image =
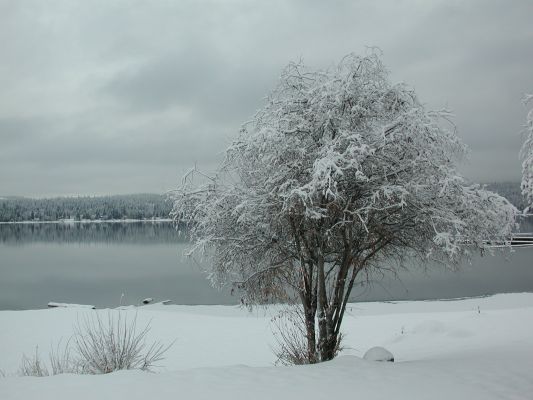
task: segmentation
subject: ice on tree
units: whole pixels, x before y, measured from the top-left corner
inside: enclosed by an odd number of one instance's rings
[[[523,196],[525,197],[529,205],[528,209],[533,212],[533,107],[527,115],[527,120],[525,128],[525,140],[522,146],[520,154],[522,161],[522,178],[521,187]],[[530,104],[533,100],[533,95],[530,94],[525,96],[524,101],[525,104]]]
[[[242,129],[226,151],[225,161],[213,176],[203,175],[196,171],[186,176],[182,185],[176,192],[173,214],[176,220],[189,225],[193,251],[210,260],[210,277],[217,286],[231,282],[240,291],[246,305],[275,300],[299,301],[303,310],[309,362],[328,360],[336,355],[344,312],[354,285],[386,269],[396,270],[417,262],[425,264],[430,258],[455,267],[460,259],[487,248],[487,240],[503,240],[512,232],[516,210],[505,198],[466,181],[457,171],[457,166],[466,157],[467,149],[458,137],[448,111],[428,111],[411,88],[403,84],[392,84],[377,52],[366,56],[348,55],[334,68],[316,71],[298,63],[289,64],[265,104]]]

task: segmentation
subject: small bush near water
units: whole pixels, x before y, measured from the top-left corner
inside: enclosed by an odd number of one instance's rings
[[[107,373],[123,369],[133,369],[150,370],[155,363],[163,359],[163,355],[171,345],[166,346],[158,342],[154,342],[150,346],[146,342],[146,336],[150,329],[150,323],[138,331],[136,317],[130,322],[119,313],[117,317],[108,314],[107,322],[98,316],[86,319],[82,322],[77,324],[74,339],[75,347],[79,357],[82,361],[85,372],[93,374]]]
[[[148,344],[146,338],[150,328],[150,322],[142,328],[138,328],[136,315],[131,321],[121,313],[114,314],[109,312],[106,319],[97,314],[78,321],[74,328],[74,335],[62,348],[59,344],[55,351],[51,351],[49,355],[49,367],[41,358],[37,348],[33,357],[23,356],[19,372],[23,376],[46,376],[64,373],[95,374],[103,374],[125,369],[139,369],[148,371],[159,361],[163,359],[164,353],[172,346],[155,342]]]

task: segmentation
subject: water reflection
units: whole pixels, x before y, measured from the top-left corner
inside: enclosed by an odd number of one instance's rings
[[[90,304],[100,307],[117,307],[121,304],[138,304],[143,298],[152,297],[158,301],[170,299],[179,304],[236,304],[239,300],[229,294],[229,290],[219,291],[212,288],[201,268],[194,261],[182,255],[186,247],[185,238],[178,235],[172,223],[154,223],[21,224],[0,224],[0,309],[23,309],[44,308],[49,301]]]
[[[184,238],[179,236],[171,223],[93,223],[89,224],[30,224],[0,225],[0,309],[17,309],[44,308],[49,301],[92,304],[98,307],[117,307],[122,299],[123,304],[138,304],[143,298],[152,297],[158,300],[170,299],[179,304],[238,304],[239,298],[230,295],[229,290],[217,291],[211,287],[201,266],[182,255],[187,245]],[[498,253],[494,256],[475,257],[471,265],[465,264],[457,274],[436,265],[427,265],[427,271],[414,269],[400,272],[398,280],[388,276],[374,280],[372,287],[356,288],[352,297],[356,301],[447,298],[475,296],[504,292],[533,291],[533,248],[522,248],[512,252]]]
[[[172,222],[165,221],[143,222],[134,222],[123,223],[119,222],[75,223],[33,223],[11,224],[0,224],[0,243],[9,244],[24,244],[40,242],[51,243],[79,243],[150,244],[173,243],[186,240],[183,235],[179,235]]]
[[[451,271],[441,265],[431,264],[405,271],[400,271],[397,278],[389,276],[377,277],[368,285],[356,288],[352,296],[352,301],[376,301],[440,299],[482,296],[498,293],[519,292],[533,292],[533,247],[527,248],[517,248],[511,252],[507,250],[497,251],[493,255],[475,256],[471,263],[464,262],[457,271]]]

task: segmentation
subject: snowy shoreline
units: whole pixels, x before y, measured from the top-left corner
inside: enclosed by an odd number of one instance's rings
[[[357,395],[366,399],[465,399],[480,400],[508,398],[527,400],[533,391],[533,336],[533,293],[514,293],[482,297],[437,301],[411,301],[354,303],[349,306],[343,330],[345,334],[344,351],[332,362],[309,366],[287,367],[273,366],[275,358],[270,347],[275,343],[271,328],[271,318],[280,307],[259,308],[251,312],[237,306],[188,306],[155,304],[121,310],[129,316],[137,315],[140,326],[152,320],[149,338],[166,343],[176,340],[156,372],[122,371],[106,375],[77,375],[69,374],[40,378],[15,376],[22,354],[31,354],[37,345],[44,359],[50,347],[72,335],[73,322],[90,313],[118,313],[118,310],[94,310],[67,308],[19,311],[0,311],[0,368],[7,377],[0,378],[0,396],[3,400],[18,399],[144,399],[148,398],[175,399],[176,395],[193,399],[232,399],[246,398],[253,394],[254,399],[323,399]],[[381,363],[366,361],[361,358],[368,348],[382,345],[394,354],[396,363]]]
[[[31,311],[44,310],[57,307],[49,304],[60,304],[64,308],[90,308],[98,310],[117,310],[137,308],[142,308],[158,306],[191,307],[225,307],[232,308],[236,307],[245,309],[245,307],[239,304],[209,304],[193,303],[189,304],[183,303],[174,303],[171,299],[165,300],[157,300],[152,303],[123,305],[117,307],[109,306],[96,307],[95,305],[72,303],[64,303],[51,301],[39,308],[13,309],[0,309],[0,311]],[[414,308],[418,307],[413,304],[424,303],[429,303],[439,307],[439,303],[454,302],[475,302],[476,300],[489,299],[497,296],[516,295],[514,296],[525,295],[533,295],[533,292],[503,292],[473,296],[433,298],[407,299],[383,300],[368,300],[352,301],[348,303],[348,307],[356,307],[360,304],[387,305],[395,305],[408,304]],[[258,309],[281,309],[287,305],[283,303],[273,303],[265,307],[261,306],[257,306]]]

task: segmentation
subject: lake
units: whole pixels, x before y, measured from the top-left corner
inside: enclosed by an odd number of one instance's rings
[[[70,303],[91,304],[99,307],[115,307],[128,304],[139,304],[144,298],[151,297],[156,301],[171,300],[177,304],[239,304],[239,297],[231,295],[229,289],[219,291],[212,288],[201,269],[206,268],[183,256],[187,243],[183,237],[179,237],[171,223],[157,222],[102,223],[84,223],[0,224],[0,309],[28,309],[45,308],[49,301]],[[352,298],[357,301],[448,298],[477,296],[505,292],[533,292],[533,247],[519,249],[494,256],[476,257],[471,265],[463,265],[460,272],[450,272],[438,266],[431,266],[427,272],[417,270],[400,272],[400,280],[389,277],[375,281],[371,287],[355,288]]]

